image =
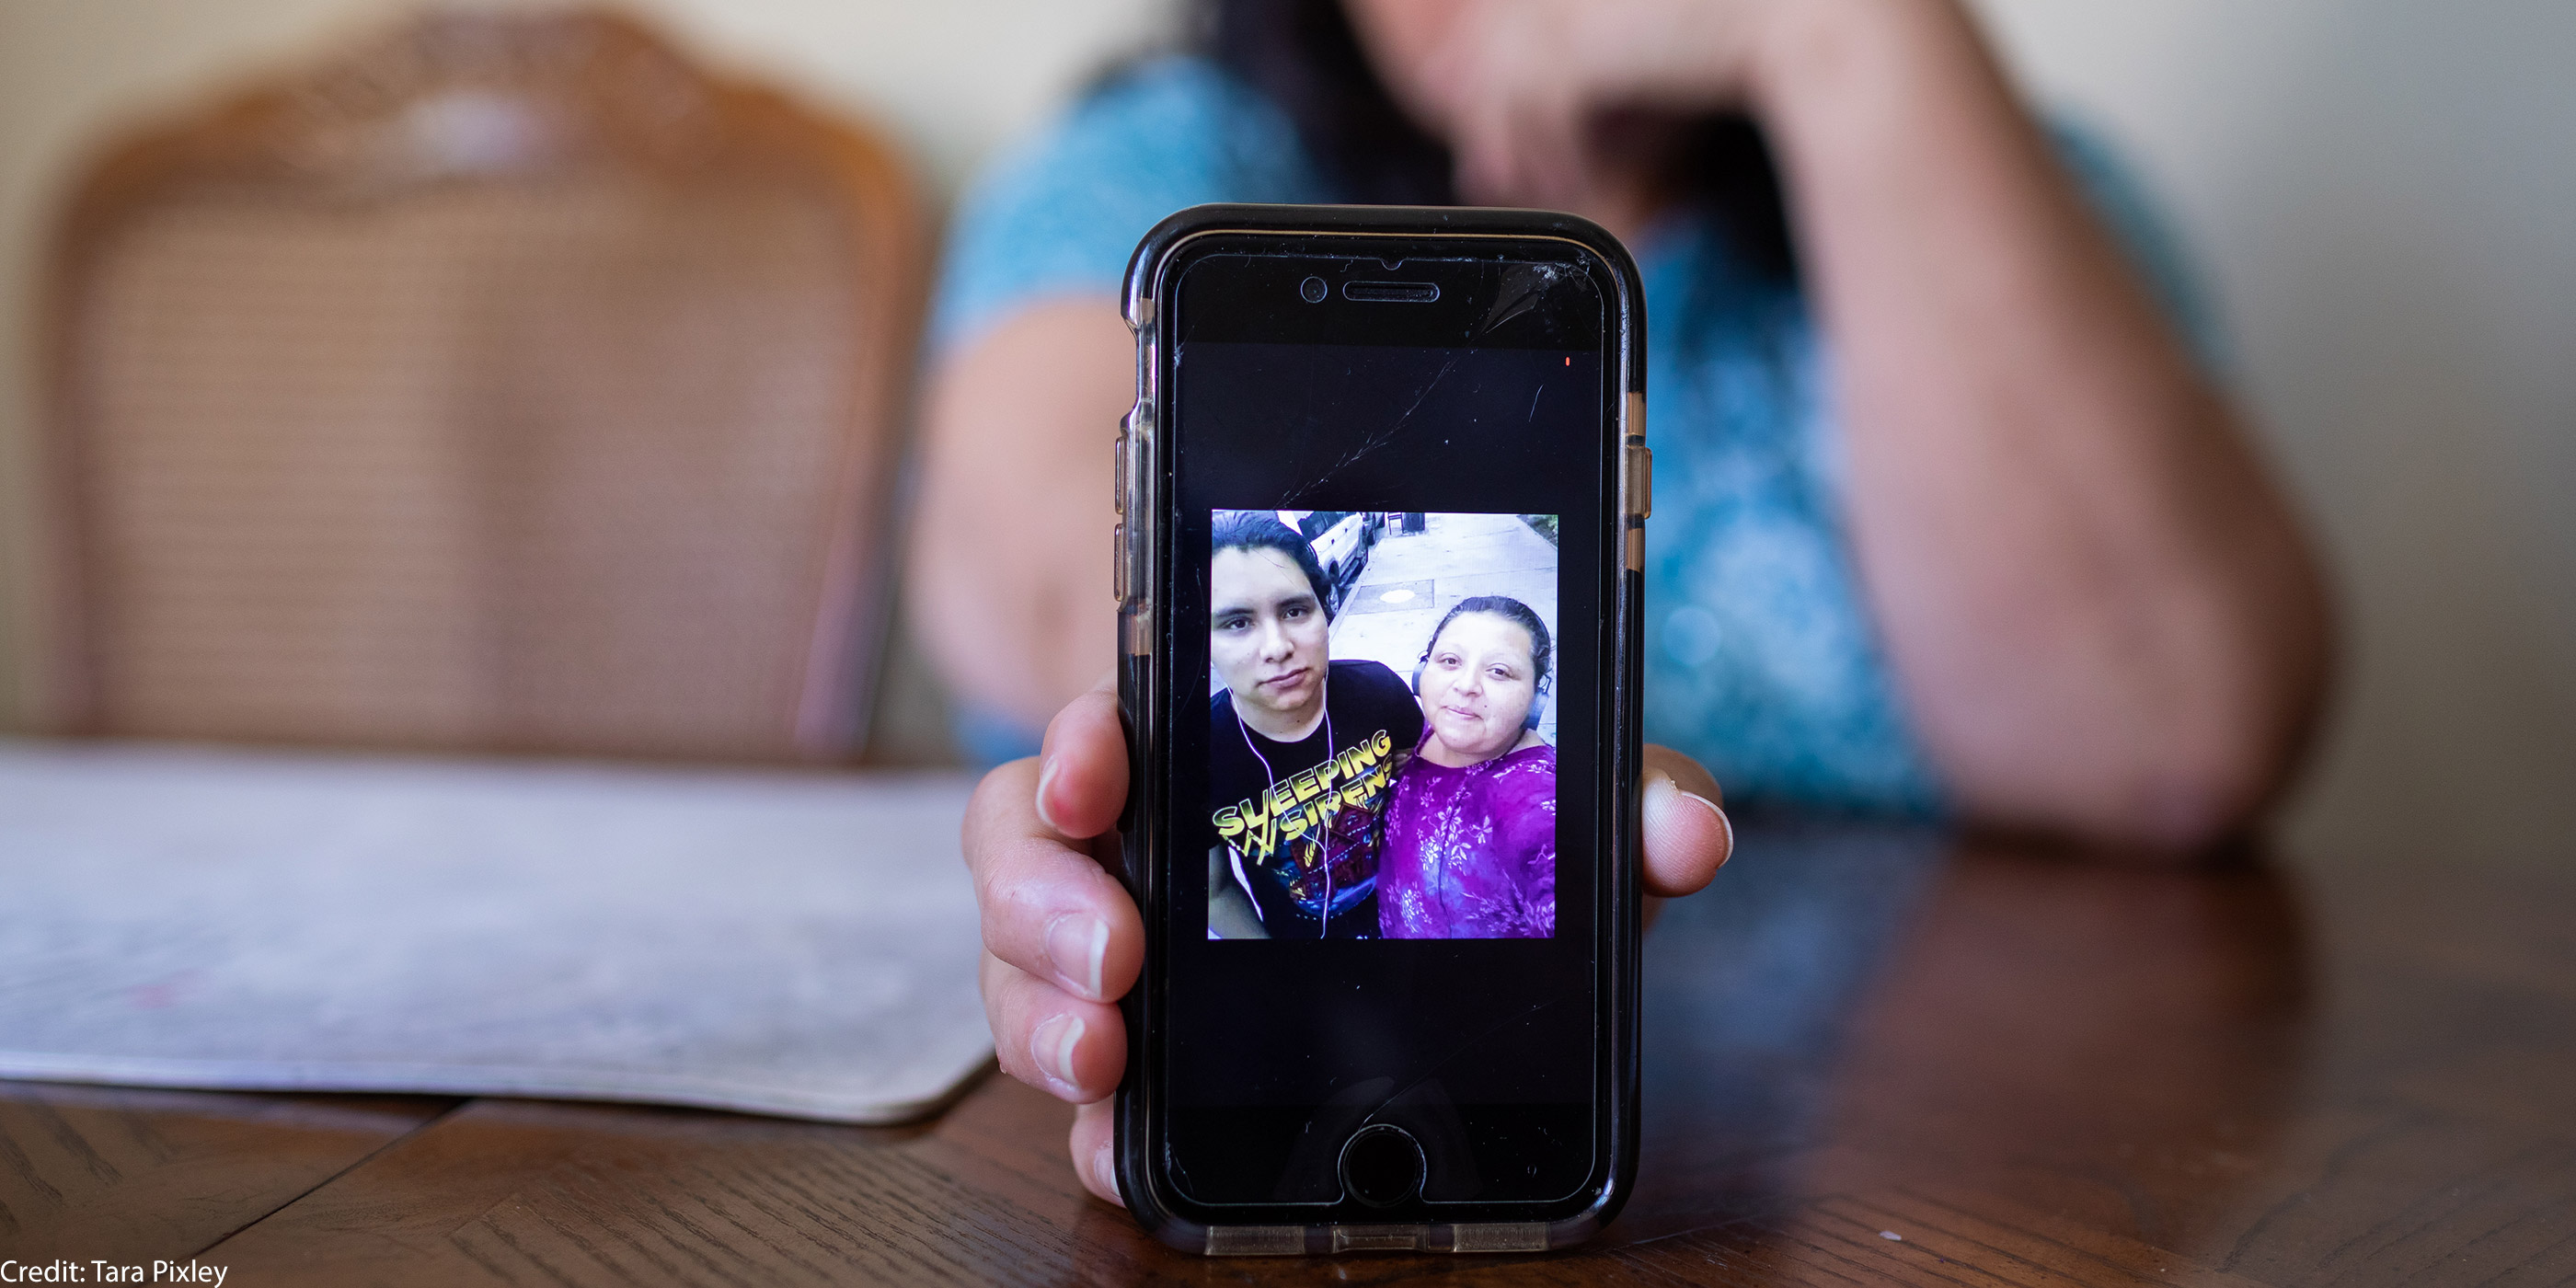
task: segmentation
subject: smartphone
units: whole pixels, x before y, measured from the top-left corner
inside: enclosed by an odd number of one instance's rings
[[[1639,612],[1650,461],[1644,437],[1642,295],[1633,260],[1606,231],[1566,214],[1502,210],[1233,205],[1190,208],[1151,230],[1130,261],[1123,309],[1137,336],[1138,395],[1115,446],[1121,699],[1132,761],[1121,853],[1147,929],[1143,976],[1124,1004],[1131,1049],[1116,1113],[1118,1177],[1131,1212],[1163,1242],[1205,1254],[1316,1254],[1356,1250],[1535,1251],[1580,1241],[1617,1212],[1635,1175],[1638,1082]]]

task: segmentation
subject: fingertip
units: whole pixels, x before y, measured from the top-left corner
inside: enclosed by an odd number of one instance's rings
[[[1029,1044],[1032,1064],[1054,1094],[1067,1099],[1078,1098],[1083,1089],[1080,1066],[1081,1042],[1089,1027],[1079,1014],[1067,1011],[1048,1017],[1033,1027]]]
[[[1103,1100],[1078,1107],[1069,1138],[1069,1153],[1076,1166],[1077,1175],[1090,1193],[1110,1203],[1125,1206],[1118,1181],[1115,1148],[1115,1113],[1110,1101]]]
[[[1710,868],[1709,873],[1710,879],[1731,860],[1735,844],[1735,835],[1730,817],[1722,807],[1713,800],[1685,791],[1681,793],[1685,799],[1703,808],[1714,817],[1722,833],[1714,862]]]
[[[1057,761],[1051,755],[1042,760],[1038,779],[1034,792],[1034,808],[1040,823],[1061,834],[1065,831],[1057,822],[1050,803],[1050,789],[1057,771]]]
[[[1099,1000],[1112,1003],[1127,994],[1141,976],[1144,934],[1141,915],[1131,900],[1121,898],[1110,901],[1099,944],[1096,984]]]
[[[1124,731],[1114,691],[1097,687],[1075,698],[1051,721],[1044,741],[1037,791],[1037,813],[1045,825],[1071,840],[1101,835],[1113,825],[1124,803],[1127,787],[1127,763]]]
[[[1104,1140],[1094,1151],[1091,1189],[1094,1193],[1110,1202],[1124,1206],[1116,1171],[1114,1145]]]
[[[1651,893],[1667,896],[1687,895],[1704,888],[1731,856],[1734,846],[1731,822],[1716,801],[1682,789],[1669,774],[1658,768],[1646,771],[1642,796],[1646,883]]]
[[[1123,1021],[1117,1008],[1072,997],[1048,982],[989,956],[981,982],[997,1058],[1004,1072],[1031,1087],[1073,1104],[1084,1104],[1112,1093],[1123,1074],[1126,1055]]]

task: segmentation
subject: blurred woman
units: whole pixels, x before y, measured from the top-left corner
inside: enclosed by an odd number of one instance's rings
[[[1005,764],[986,781],[966,842],[986,903],[986,993],[1004,1069],[1080,1106],[1069,1143],[1092,1192],[1116,1199],[1108,1097],[1123,1070],[1126,1035],[1116,1007],[1142,959],[1141,921],[1099,860],[1126,788],[1114,701],[1091,685],[1111,663],[1109,438],[1134,394],[1132,348],[1115,296],[1135,240],[1172,209],[1208,201],[1468,203],[1559,208],[1594,219],[1634,250],[1644,278],[1656,512],[1646,530],[1646,734],[1706,763],[1736,796],[1847,808],[1936,812],[2182,855],[2253,820],[2287,782],[2324,693],[2329,615],[2302,533],[2202,361],[2208,337],[2169,243],[2108,154],[2026,113],[1960,0],[1201,0],[1194,48],[1126,69],[1003,160],[964,197],[932,325],[924,472],[910,580],[924,645],[974,711],[987,756],[1022,755],[1054,712],[1043,760]],[[1643,795],[1645,887],[1667,896],[1697,890],[1732,849],[1716,783],[1686,757],[1650,745]],[[1049,926],[1101,925],[1085,958],[1045,951]]]
[[[1942,813],[2183,851],[2239,827],[2285,784],[2323,691],[2327,611],[2299,529],[2197,355],[2206,332],[2171,245],[2104,149],[2030,118],[1957,0],[1202,0],[1192,48],[1126,68],[1001,162],[964,197],[932,326],[927,455],[911,577],[924,643],[972,711],[979,748],[993,760],[1026,753],[1044,720],[1110,664],[1108,438],[1133,394],[1133,352],[1114,300],[1135,239],[1172,209],[1207,201],[1464,202],[1560,208],[1595,219],[1633,248],[1645,278],[1656,513],[1647,529],[1646,734],[1704,761],[1736,796],[1830,807]]]
[[[1385,813],[1378,882],[1380,933],[1383,938],[1542,938],[1554,935],[1555,918],[1556,757],[1536,730],[1537,704],[1546,691],[1551,655],[1550,635],[1538,615],[1517,599],[1481,595],[1459,602],[1440,620],[1424,658],[1417,685],[1427,728],[1419,749],[1395,774]]]

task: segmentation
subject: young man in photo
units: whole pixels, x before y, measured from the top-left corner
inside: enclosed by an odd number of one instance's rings
[[[1405,681],[1380,662],[1329,659],[1327,582],[1308,542],[1270,511],[1217,511],[1210,564],[1210,660],[1223,689],[1211,696],[1209,934],[1213,938],[1370,938],[1378,936],[1376,816],[1382,805],[1393,754],[1415,747],[1425,727],[1420,708]]]

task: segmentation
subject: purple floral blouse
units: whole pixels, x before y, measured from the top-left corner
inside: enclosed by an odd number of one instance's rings
[[[1541,744],[1468,767],[1442,767],[1416,754],[1397,780],[1388,810],[1378,883],[1380,931],[1384,938],[1550,938],[1555,923],[1556,761],[1553,747]]]

